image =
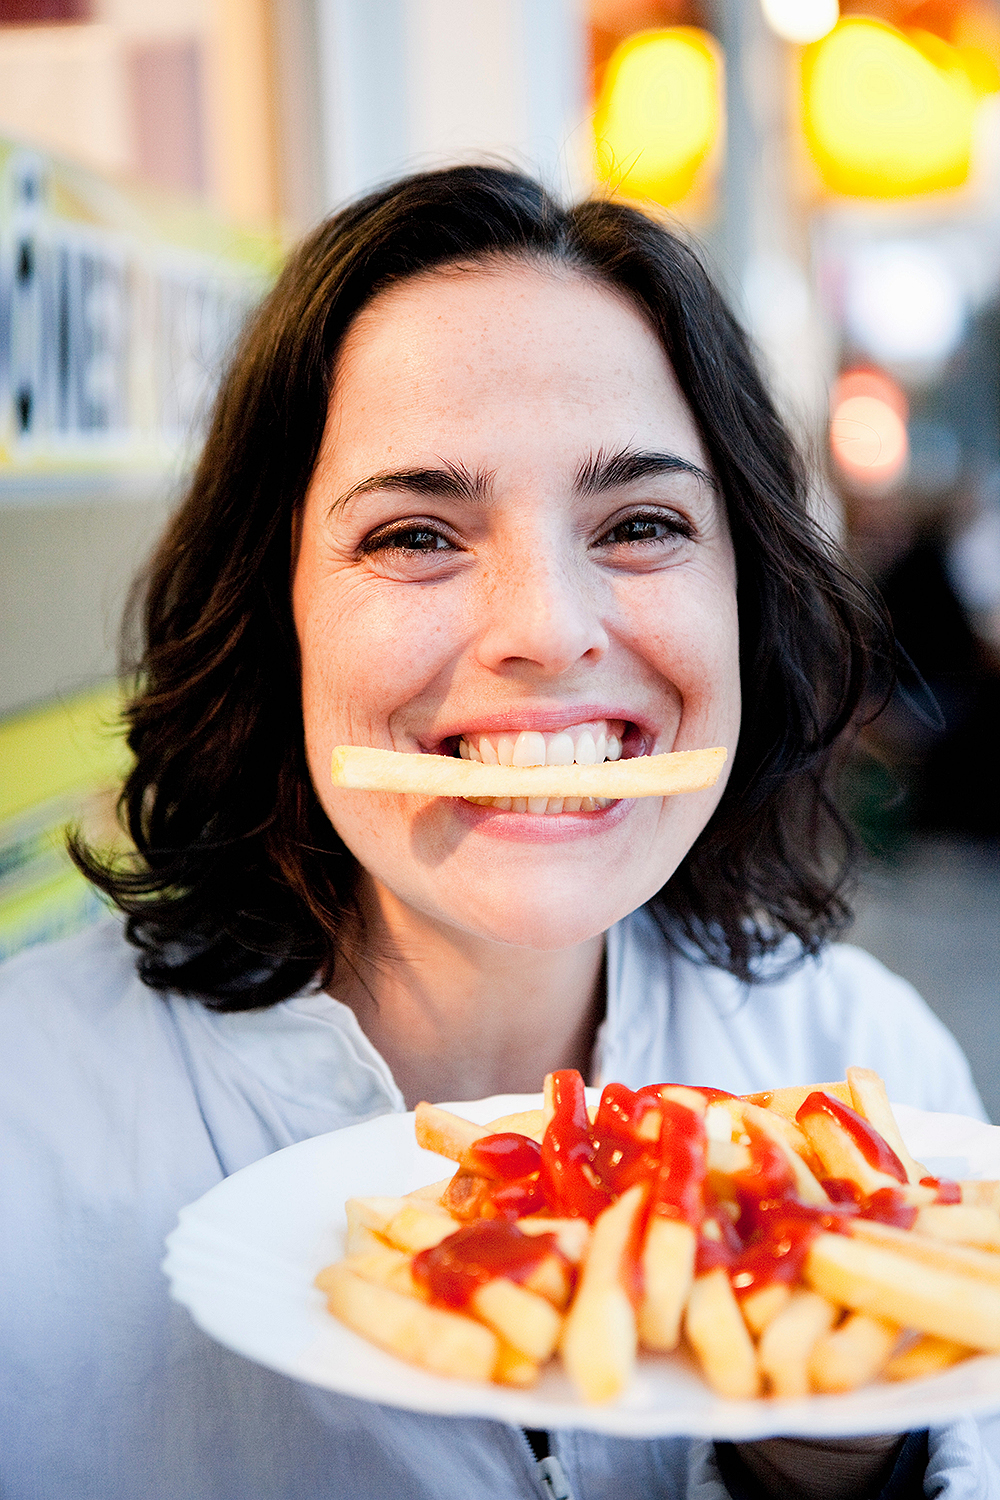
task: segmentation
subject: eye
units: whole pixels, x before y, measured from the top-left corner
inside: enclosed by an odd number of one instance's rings
[[[360,550],[364,556],[379,553],[393,553],[405,556],[438,554],[455,550],[455,545],[443,532],[429,525],[411,522],[401,526],[382,528],[365,538]]]
[[[673,512],[651,511],[640,511],[621,517],[598,538],[596,545],[605,547],[675,545],[693,535],[693,528],[687,520]]]

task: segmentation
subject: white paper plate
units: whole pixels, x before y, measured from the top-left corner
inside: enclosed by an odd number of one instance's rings
[[[165,1266],[173,1295],[209,1335],[244,1356],[306,1382],[352,1396],[420,1412],[483,1417],[544,1429],[572,1427],[625,1436],[684,1435],[736,1439],[782,1434],[843,1435],[916,1429],[960,1415],[1000,1410],[1000,1356],[975,1357],[930,1380],[897,1385],[876,1384],[844,1396],[816,1396],[796,1401],[726,1401],[711,1393],[686,1357],[641,1355],[633,1385],[617,1403],[603,1408],[582,1405],[555,1364],[529,1393],[443,1378],[418,1370],[378,1350],[332,1318],[312,1281],[319,1269],[342,1255],[347,1196],[403,1193],[449,1174],[451,1164],[416,1147],[412,1114],[385,1116],[284,1149],[229,1177],[181,1213],[179,1225],[168,1238]],[[958,1116],[928,1114],[900,1106],[896,1114],[911,1152],[932,1169],[946,1175],[1000,1177],[1000,1129]],[[479,1123],[540,1103],[540,1096],[505,1096],[454,1107]]]

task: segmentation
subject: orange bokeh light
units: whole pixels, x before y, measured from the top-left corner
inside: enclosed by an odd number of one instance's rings
[[[835,384],[831,394],[830,447],[835,461],[846,477],[865,485],[880,486],[891,484],[905,469],[909,454],[909,446],[906,423],[908,410],[905,394],[897,383],[879,371],[858,369],[844,373]]]

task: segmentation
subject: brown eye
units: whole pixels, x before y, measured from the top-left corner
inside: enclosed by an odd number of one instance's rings
[[[674,542],[691,534],[690,527],[678,517],[653,513],[638,513],[621,519],[599,539],[599,546],[622,546]]]
[[[408,526],[377,533],[366,539],[362,549],[365,554],[389,551],[425,554],[453,550],[453,544],[441,533],[429,527],[417,526]]]

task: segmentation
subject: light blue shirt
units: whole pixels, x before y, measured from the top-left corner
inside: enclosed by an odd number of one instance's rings
[[[535,1460],[521,1431],[488,1421],[451,1421],[379,1407],[313,1389],[259,1367],[213,1343],[169,1297],[159,1262],[179,1209],[234,1171],[280,1147],[405,1106],[390,1073],[348,1008],[321,992],[304,993],[268,1010],[225,1015],[143,986],[117,922],[109,921],[77,937],[17,956],[0,971],[0,1494],[7,1500],[341,1500],[471,1500],[519,1500],[541,1494]],[[598,1044],[597,1071],[635,1087],[654,1081],[709,1083],[735,1092],[841,1077],[850,1062],[876,1067],[895,1101],[958,1113],[982,1114],[965,1059],[950,1035],[909,986],[856,949],[836,946],[782,978],[750,987],[668,949],[647,916],[640,912],[608,934],[608,1012]],[[552,1437],[575,1500],[661,1496],[725,1500],[711,1444],[685,1440],[630,1441],[571,1432]],[[926,1493],[961,1500],[1000,1495],[1000,1477],[970,1421],[933,1433]]]

